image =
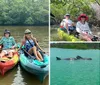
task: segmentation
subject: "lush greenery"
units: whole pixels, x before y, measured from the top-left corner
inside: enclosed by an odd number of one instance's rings
[[[0,0],[0,25],[47,25],[48,23],[48,15],[49,5],[49,1],[47,0]]]
[[[51,43],[51,47],[61,48],[65,48],[66,50],[66,48],[69,49],[100,49],[100,43]]]
[[[81,41],[81,40],[76,38],[74,35],[70,35],[66,33],[60,29],[58,29],[58,33],[59,39],[66,41],[73,41],[71,42]]]
[[[51,0],[51,24],[58,23],[60,23],[62,19],[63,19],[65,14],[68,13],[72,14],[71,15],[71,19],[74,21],[77,21],[77,17],[82,13],[84,13],[88,15],[91,21],[96,19],[95,15],[96,17],[96,15],[95,11],[92,9],[91,4],[94,3],[98,3],[96,4],[100,5],[100,0]]]

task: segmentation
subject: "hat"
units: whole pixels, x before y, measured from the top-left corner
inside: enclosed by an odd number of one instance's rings
[[[80,14],[79,18],[78,16],[78,21],[82,20],[81,19],[81,17],[84,17],[86,21],[88,20],[88,16],[85,14]]]
[[[26,34],[30,34],[32,32],[28,29],[26,29],[24,33]]]
[[[69,16],[71,15],[69,14],[65,14],[64,17]]]
[[[70,14],[66,14],[65,16],[70,16]]]
[[[10,34],[10,31],[6,29],[4,32],[5,35],[7,33]]]

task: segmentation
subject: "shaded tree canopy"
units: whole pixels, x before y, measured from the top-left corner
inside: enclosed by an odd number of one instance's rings
[[[49,4],[48,0],[0,0],[0,25],[48,25],[48,13],[49,7],[48,3]]]
[[[71,15],[71,19],[74,21],[77,21],[77,17],[82,13],[84,13],[88,15],[89,16],[89,20],[92,21],[93,20],[97,20],[96,13],[95,9],[92,8],[91,4],[95,4],[93,5],[98,4],[100,7],[100,0],[51,0],[51,12],[53,16],[56,16],[54,17],[51,16],[51,22],[52,24],[55,20],[56,23],[60,23],[62,19],[63,19],[65,14],[68,13],[72,14]]]

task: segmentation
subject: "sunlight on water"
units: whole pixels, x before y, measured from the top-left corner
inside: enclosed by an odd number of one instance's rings
[[[15,77],[12,84],[10,85],[26,85],[26,82],[25,84],[24,79],[21,74],[21,70],[19,66],[18,67],[17,74],[14,75]]]

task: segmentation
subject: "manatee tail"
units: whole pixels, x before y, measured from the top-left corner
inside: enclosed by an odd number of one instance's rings
[[[56,60],[61,60],[61,58],[57,57],[56,56]]]

